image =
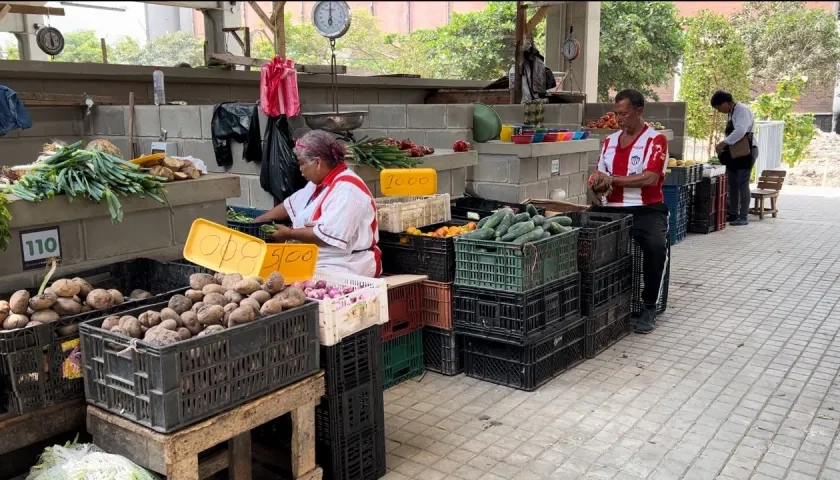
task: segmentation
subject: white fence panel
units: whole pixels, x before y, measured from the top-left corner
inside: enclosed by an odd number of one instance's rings
[[[784,121],[757,121],[756,137],[758,149],[758,156],[755,170],[758,176],[763,170],[772,169],[776,169],[782,165],[782,148],[784,128]]]

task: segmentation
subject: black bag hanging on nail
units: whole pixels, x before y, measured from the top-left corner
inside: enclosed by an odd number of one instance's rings
[[[306,181],[301,174],[298,163],[293,151],[294,141],[286,115],[278,117],[269,117],[265,132],[262,151],[263,155],[260,173],[260,187],[275,198],[275,206],[306,185]]]
[[[262,158],[259,117],[257,105],[253,103],[224,102],[214,106],[211,127],[212,142],[218,166],[228,168],[233,165],[233,160],[230,142],[235,141],[244,144],[243,160],[247,161],[260,162]]]

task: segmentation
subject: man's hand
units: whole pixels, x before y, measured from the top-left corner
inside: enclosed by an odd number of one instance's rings
[[[278,243],[282,243],[291,238],[292,229],[284,225],[277,225],[277,231],[272,234],[272,239]]]
[[[602,194],[611,190],[612,186],[612,177],[608,175],[605,175],[597,171],[590,179],[593,191],[597,194]]]
[[[715,151],[719,154],[723,152],[726,147],[726,144],[723,142],[719,142],[715,147]]]

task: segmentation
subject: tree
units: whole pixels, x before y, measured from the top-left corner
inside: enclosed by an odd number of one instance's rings
[[[139,44],[133,37],[123,36],[114,44],[108,46],[108,57],[110,63],[123,64],[130,65],[135,64],[140,64],[142,48]]]
[[[203,41],[192,33],[180,31],[174,31],[158,37],[146,44],[139,55],[138,63],[142,65],[159,66],[174,66],[183,61],[193,66],[204,65],[204,52]]]
[[[840,41],[835,16],[825,10],[807,7],[806,2],[798,1],[783,2],[777,1],[763,2],[744,2],[744,11],[733,16],[731,20],[744,40],[751,62],[751,73],[758,89],[775,84],[782,79],[798,75],[807,76],[809,85],[834,86],[840,62]]]
[[[704,9],[688,22],[688,26],[679,98],[687,104],[686,129],[688,136],[695,138],[709,138],[709,150],[716,137],[722,132],[724,125],[717,118],[709,103],[712,94],[718,89],[730,92],[737,101],[749,101],[749,61],[744,44],[737,32],[725,17]]]
[[[0,58],[7,60],[20,60],[19,49],[18,45],[15,41],[14,43],[9,43],[4,47],[0,47]]]
[[[684,49],[684,36],[678,16],[678,8],[671,2],[636,2],[608,1],[601,3],[601,28],[598,75],[598,93],[600,101],[609,101],[609,91],[619,91],[625,88],[634,88],[654,99],[659,100],[651,88],[666,83],[675,72]]]
[[[94,30],[78,30],[64,34],[65,46],[61,53],[53,58],[53,61],[63,62],[84,63],[102,63],[102,53],[100,39]]]
[[[782,78],[777,84],[776,93],[762,93],[752,105],[757,120],[779,120],[784,121],[783,147],[782,158],[791,168],[804,159],[810,144],[816,133],[813,114],[799,115],[793,113],[793,107],[798,101],[807,82],[807,77],[799,75],[794,77]]]

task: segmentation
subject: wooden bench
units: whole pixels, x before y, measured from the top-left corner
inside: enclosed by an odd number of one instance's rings
[[[760,220],[763,220],[765,214],[772,214],[773,219],[777,217],[778,210],[777,205],[777,200],[787,172],[783,170],[763,170],[758,180],[758,184],[756,189],[751,190],[751,198],[755,200],[753,208],[750,209],[749,214],[758,215]],[[770,208],[765,208],[765,199],[770,199]]]
[[[87,427],[96,445],[109,453],[121,455],[149,470],[165,475],[171,480],[197,480],[208,477],[226,468],[231,480],[251,480],[251,429],[291,412],[293,428],[290,457],[292,474],[296,480],[322,480],[322,469],[315,464],[315,408],[325,391],[324,373],[320,372],[292,385],[199,423],[169,434],[159,433],[93,406],[88,406]],[[199,462],[199,454],[226,441],[228,448]]]

